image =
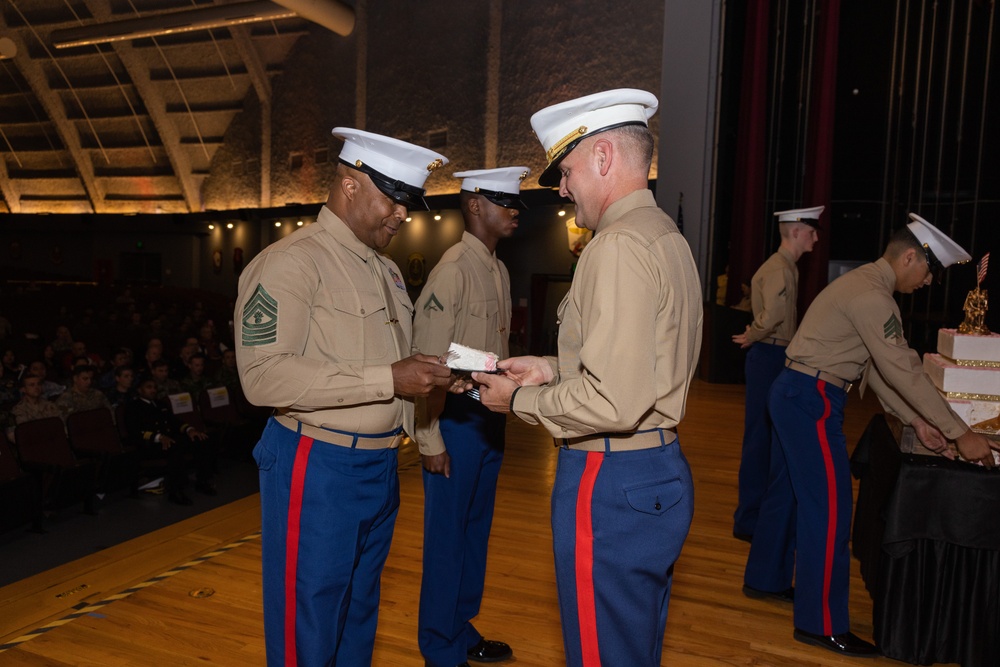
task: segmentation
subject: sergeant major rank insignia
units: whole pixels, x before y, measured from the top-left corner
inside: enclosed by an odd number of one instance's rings
[[[277,338],[278,305],[276,300],[268,294],[262,285],[258,284],[253,294],[244,306],[241,320],[242,330],[242,345],[247,346],[257,346],[275,343]]]
[[[901,324],[895,314],[893,312],[883,325],[884,337],[886,339],[893,339],[898,343],[903,337],[903,333]]]

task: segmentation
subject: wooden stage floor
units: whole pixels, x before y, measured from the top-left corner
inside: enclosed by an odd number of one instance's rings
[[[254,495],[0,589],[0,664],[57,667],[164,665],[263,665],[258,496]],[[696,491],[694,522],[676,569],[662,664],[676,666],[761,665],[790,667],[852,665],[860,662],[793,641],[791,605],[748,599],[741,594],[742,576],[748,545],[731,537],[743,417],[743,386],[694,383],[685,420],[681,426],[681,443],[693,469]],[[549,521],[549,493],[555,470],[555,451],[544,431],[511,418],[491,541],[485,598],[476,625],[486,636],[510,642],[517,658],[508,663],[539,667],[564,664],[553,570]],[[422,543],[422,489],[419,459],[411,445],[400,451],[401,504],[392,549],[383,574],[379,629],[373,665],[416,667],[424,665],[415,644]],[[851,599],[852,629],[862,637],[871,638],[871,602],[860,579],[856,561],[852,565]],[[878,405],[871,393],[862,401],[852,392],[845,427],[852,447]],[[902,664],[885,657],[865,664]]]

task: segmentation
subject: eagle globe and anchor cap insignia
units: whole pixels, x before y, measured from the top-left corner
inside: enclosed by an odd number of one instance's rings
[[[241,320],[242,328],[242,345],[247,346],[257,346],[275,343],[277,339],[278,309],[277,301],[269,295],[262,285],[258,284],[252,296],[244,306]]]

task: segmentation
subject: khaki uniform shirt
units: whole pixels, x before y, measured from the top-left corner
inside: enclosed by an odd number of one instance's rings
[[[414,351],[440,356],[446,353],[451,342],[494,353],[501,359],[509,356],[509,330],[511,315],[510,280],[506,267],[478,238],[466,231],[459,243],[448,249],[432,271],[416,305],[413,338]],[[441,435],[438,420],[443,402],[430,409],[426,401],[417,399],[416,438],[421,454],[436,455],[445,451],[445,444]]]
[[[59,407],[52,401],[45,399],[33,402],[23,398],[10,409],[16,424],[52,417],[58,417],[63,418],[63,414]]]
[[[276,407],[279,412],[313,426],[370,434],[389,432],[403,424],[412,435],[412,401],[395,396],[391,364],[409,355],[413,308],[396,264],[364,245],[343,221],[324,205],[316,222],[265,248],[242,272],[234,318],[237,362],[245,395],[253,404]]]
[[[769,257],[753,276],[751,283],[751,302],[754,319],[747,334],[747,341],[751,343],[766,339],[776,338],[787,343],[794,335],[797,324],[797,313],[796,306],[799,275],[796,263],[791,253],[785,248],[781,247]]]
[[[701,346],[703,309],[700,282],[689,247],[672,220],[658,208],[650,190],[638,190],[611,204],[600,220],[594,237],[581,254],[569,292],[559,307],[558,356],[555,379],[547,386],[519,388],[514,397],[513,411],[528,423],[541,423],[556,439],[603,433],[624,433],[655,428],[674,428],[684,415],[687,394]]]
[[[895,276],[891,266],[884,258],[849,272],[832,283],[817,296],[808,310],[786,353],[789,358],[846,380],[860,378],[871,362],[875,372],[867,372],[867,380],[886,408],[908,424],[919,414],[952,440],[969,429],[950,408],[923,370],[920,356],[909,347],[903,335],[899,309],[894,297]]]

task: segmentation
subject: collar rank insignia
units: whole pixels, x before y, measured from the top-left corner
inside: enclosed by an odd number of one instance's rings
[[[883,325],[884,337],[886,339],[892,339],[898,342],[903,339],[903,334],[902,327],[900,322],[893,312]]]
[[[259,346],[275,343],[277,339],[278,309],[277,301],[269,295],[262,285],[258,284],[253,294],[244,306],[241,320],[242,336],[242,345],[247,346]]]

